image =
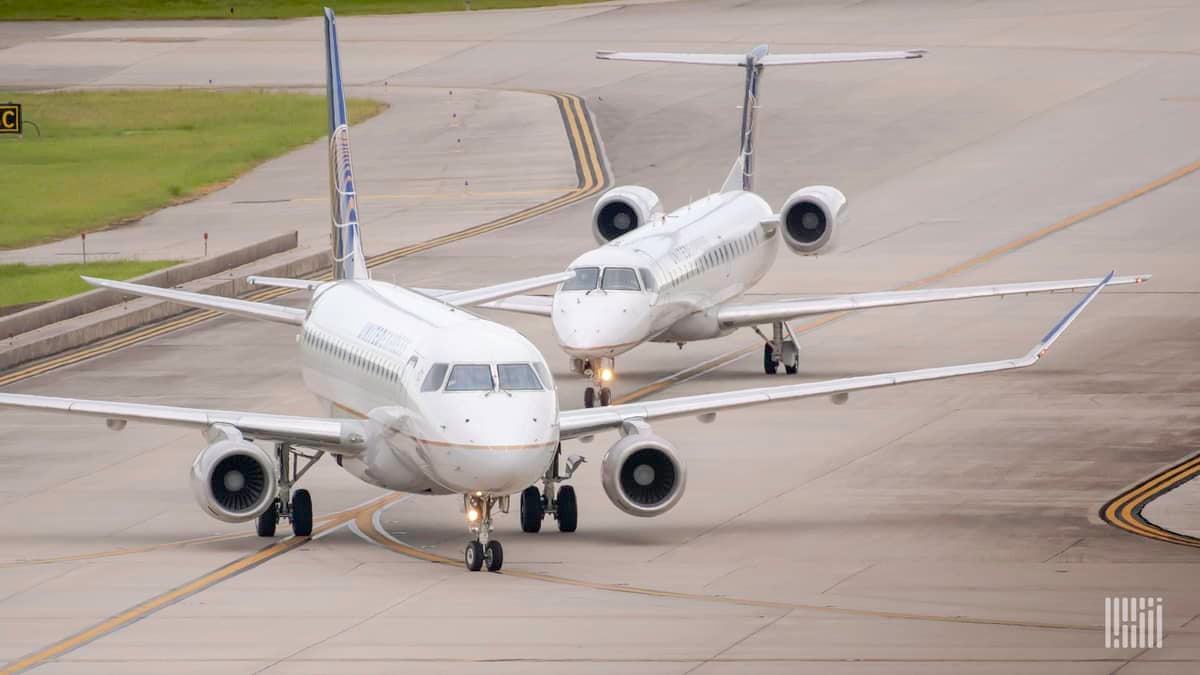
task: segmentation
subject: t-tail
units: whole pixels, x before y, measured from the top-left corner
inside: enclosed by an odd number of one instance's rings
[[[769,65],[795,65],[921,58],[925,50],[770,55],[767,45],[760,45],[744,55],[728,54],[643,52],[597,52],[597,58],[607,60],[619,60],[708,65],[731,65],[745,68],[746,76],[738,157],[732,170],[721,189],[722,193],[739,189],[749,191],[753,190],[755,121],[758,108],[763,69]]]
[[[342,83],[335,17],[331,9],[325,7],[325,37],[328,111],[329,115],[329,150],[331,226],[331,243],[333,254],[334,279],[365,279],[369,278],[359,227],[356,188],[353,174],[346,104]]]

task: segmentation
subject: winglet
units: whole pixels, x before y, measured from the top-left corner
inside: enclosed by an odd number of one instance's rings
[[[1030,352],[1026,358],[1040,359],[1048,350],[1053,343],[1060,337],[1083,310],[1113,278],[1114,272],[1110,271],[1103,279],[1052,328]]]

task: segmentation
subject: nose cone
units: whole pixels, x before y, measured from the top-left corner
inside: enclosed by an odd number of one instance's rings
[[[558,444],[558,408],[555,393],[548,391],[443,392],[443,396],[457,398],[419,446],[432,476],[439,484],[461,493],[479,491],[499,495],[513,494],[532,484],[544,473]]]
[[[555,294],[552,318],[559,345],[570,355],[583,358],[607,356],[611,357],[625,352],[649,338],[651,322],[650,299],[647,294],[638,292],[610,292],[596,291],[589,294],[576,292]]]

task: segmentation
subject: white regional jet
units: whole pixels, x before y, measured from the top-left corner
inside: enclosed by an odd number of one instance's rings
[[[500,570],[504,556],[499,542],[491,537],[494,510],[507,512],[511,494],[522,493],[520,520],[524,531],[538,531],[547,512],[553,514],[561,531],[576,530],[577,506],[573,487],[557,485],[571,476],[583,458],[570,457],[560,471],[561,442],[615,429],[622,437],[606,452],[601,469],[603,487],[615,506],[635,516],[658,516],[675,505],[684,492],[686,472],[678,451],[648,426],[654,420],[692,415],[707,423],[725,409],[816,396],[829,396],[839,403],[852,391],[1033,366],[1112,277],[1101,280],[1029,353],[1012,359],[565,411],[559,411],[553,379],[540,352],[518,332],[470,314],[462,306],[553,283],[565,274],[437,297],[369,279],[357,219],[356,199],[333,13],[325,10],[327,83],[330,111],[330,188],[335,281],[317,284],[301,280],[279,280],[280,285],[315,288],[308,309],[303,309],[97,279],[92,284],[187,305],[296,326],[304,384],[330,412],[326,418],[0,393],[0,406],[99,417],[114,431],[133,421],[194,427],[207,441],[192,465],[190,479],[196,499],[208,514],[227,523],[257,520],[259,535],[274,536],[278,520],[288,518],[297,537],[311,535],[313,514],[310,494],[295,484],[322,454],[332,454],[339,466],[369,484],[391,490],[430,495],[461,494],[471,537],[463,556],[468,570]],[[255,443],[271,443],[271,452]]]
[[[638,185],[617,187],[603,194],[592,211],[592,231],[601,246],[576,258],[568,267],[575,277],[561,285],[552,296],[519,296],[488,303],[487,307],[551,317],[559,345],[571,358],[572,371],[588,376],[594,384],[585,390],[584,405],[608,405],[617,356],[645,342],[684,343],[724,336],[741,327],[751,327],[764,339],[763,364],[766,374],[775,374],[781,362],[789,375],[798,371],[799,346],[786,321],[801,317],[849,310],[951,300],[1089,288],[1101,281],[1096,278],[955,288],[879,292],[743,303],[737,299],[759,282],[774,264],[781,241],[800,256],[829,252],[846,219],[846,197],[835,187],[820,185],[801,188],[789,196],[777,214],[752,188],[756,114],[763,69],[770,65],[831,63],[920,58],[922,51],[772,55],[764,44],[745,55],[598,52],[599,59],[736,66],[744,67],[746,74],[739,155],[721,190],[667,214],[654,191]],[[1149,276],[1112,278],[1111,285],[1137,283]],[[771,324],[773,334],[768,338],[757,326]],[[433,294],[450,292],[428,289]]]

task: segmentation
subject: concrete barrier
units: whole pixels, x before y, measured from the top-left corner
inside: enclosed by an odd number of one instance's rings
[[[76,348],[148,325],[195,309],[169,302],[150,298],[138,298],[111,291],[117,296],[115,303],[101,309],[44,326],[0,341],[0,371]],[[240,295],[256,288],[249,285],[245,278],[255,275],[297,278],[307,276],[331,267],[331,253],[327,250],[316,252],[297,250],[282,253],[204,278],[181,284],[172,284],[190,291],[226,296]]]
[[[272,237],[254,244],[202,259],[184,263],[128,280],[130,282],[161,287],[172,287],[238,267],[298,247],[298,232],[294,231]],[[45,326],[99,310],[120,303],[127,296],[108,289],[97,289],[74,296],[41,304],[26,310],[0,317],[0,339],[7,339]]]

